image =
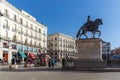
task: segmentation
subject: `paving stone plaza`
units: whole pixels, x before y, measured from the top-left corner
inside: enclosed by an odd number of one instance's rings
[[[99,69],[95,70],[88,71],[86,70],[87,71],[83,70],[74,70],[70,69],[68,70],[64,70],[62,69],[60,64],[56,66],[54,67],[56,68],[51,69],[53,68],[48,68],[48,66],[38,67],[25,68],[21,66],[20,66],[16,69],[9,69],[9,67],[5,65],[1,66],[0,67],[0,80],[119,80],[120,76],[119,77],[120,73],[120,71],[119,73],[120,69],[118,68],[110,68],[103,70],[103,67],[101,71],[100,69],[98,70]]]
[[[52,70],[54,71],[50,70],[37,70],[39,71],[32,70],[34,71],[30,70],[32,71],[0,71],[0,79],[3,80],[119,80],[120,78],[120,72],[95,72],[89,71],[91,72],[87,71],[63,71],[55,70],[57,71]]]

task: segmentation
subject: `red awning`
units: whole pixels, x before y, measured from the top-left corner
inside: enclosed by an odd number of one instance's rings
[[[35,57],[34,53],[30,52],[29,54],[29,58],[34,59]]]

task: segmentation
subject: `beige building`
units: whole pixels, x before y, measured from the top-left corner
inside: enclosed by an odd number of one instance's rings
[[[76,39],[64,34],[60,33],[55,33],[53,34],[49,34],[48,37],[48,53],[52,56],[53,56],[58,59],[60,59],[64,57],[73,57],[74,58],[76,54],[75,55],[76,51],[75,42]]]
[[[31,52],[40,54],[41,53],[45,53],[47,50],[47,27],[44,25],[38,22],[37,22],[36,18],[35,18],[28,13],[22,10],[20,10],[15,7],[9,3],[5,0],[0,0],[0,58],[6,57],[4,58],[6,58],[8,62],[12,60],[13,54],[14,54],[19,51],[22,52]]]

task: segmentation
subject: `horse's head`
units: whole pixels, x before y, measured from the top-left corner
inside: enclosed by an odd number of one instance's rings
[[[98,25],[102,25],[103,24],[102,19],[99,18],[94,21],[94,23]]]

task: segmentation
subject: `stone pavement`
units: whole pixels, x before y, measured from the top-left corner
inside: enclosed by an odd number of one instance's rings
[[[50,68],[47,66],[33,67],[34,66],[25,68],[24,65],[18,65],[18,68],[14,69],[16,68],[11,68],[10,70],[9,65],[0,65],[0,71],[22,71],[20,72],[29,71],[71,71],[76,72],[81,71],[85,71],[89,72],[87,71],[96,72],[120,72],[120,67],[115,67],[101,68],[80,68],[76,69],[67,67],[69,68],[65,68],[63,69],[61,64],[60,63],[56,64],[54,68]]]
[[[107,72],[96,71],[96,69],[91,71],[74,70],[68,68],[64,70],[59,67],[55,67],[54,69],[46,67],[42,66],[44,67],[38,67],[24,68],[21,66],[17,69],[9,69],[8,66],[5,66],[1,68],[0,71],[0,80],[120,80],[120,72]],[[111,70],[115,69],[114,71],[120,70],[119,68],[108,68],[106,69]]]
[[[16,69],[9,69],[9,66],[7,65],[0,65],[0,80],[119,80],[120,78],[120,70],[119,66],[118,68],[113,67],[112,69],[112,67],[108,68],[94,68],[90,70],[89,68],[85,68],[77,69],[69,68],[63,69],[61,68],[61,64],[58,64],[54,67],[56,68],[51,69],[53,68],[48,68],[48,66],[32,67],[25,68],[23,67],[25,66],[21,65]]]

